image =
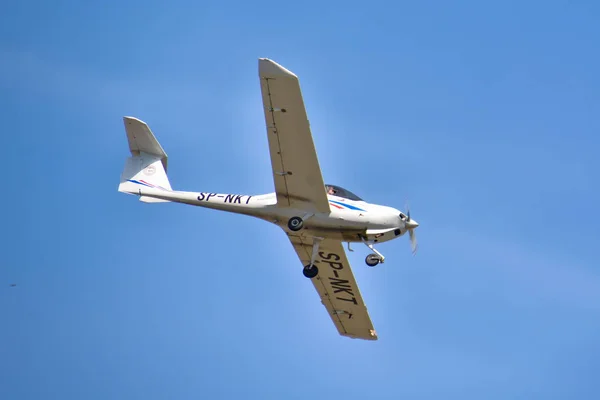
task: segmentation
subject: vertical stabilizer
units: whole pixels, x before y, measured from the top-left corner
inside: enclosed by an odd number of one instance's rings
[[[172,189],[166,173],[167,165],[167,155],[146,123],[135,118],[131,117],[124,117],[124,121],[131,157],[127,158],[118,190],[121,192],[132,194],[140,194],[140,189],[145,188],[149,188],[159,190],[171,191]],[[164,200],[142,196],[139,200],[147,202],[167,202]]]

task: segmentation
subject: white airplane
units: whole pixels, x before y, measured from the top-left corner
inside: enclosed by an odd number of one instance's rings
[[[259,74],[275,192],[258,195],[177,191],[173,190],[167,176],[167,155],[146,123],[132,117],[123,117],[131,156],[126,160],[118,191],[139,196],[139,200],[147,203],[175,202],[252,216],[275,224],[284,230],[302,263],[304,276],[311,280],[340,335],[375,341],[377,336],[353,274],[342,244],[347,241],[349,251],[351,242],[363,243],[373,251],[365,260],[367,265],[373,267],[385,260],[384,256],[374,248],[374,244],[396,239],[408,232],[414,253],[417,247],[414,230],[419,224],[411,218],[408,209],[406,214],[392,207],[368,203],[351,192],[341,187],[324,183],[312,137],[297,76],[272,60],[261,57],[259,61]]]

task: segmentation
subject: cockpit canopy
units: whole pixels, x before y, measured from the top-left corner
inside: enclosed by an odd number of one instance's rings
[[[333,195],[347,199],[357,201],[365,201],[353,193],[339,186],[326,184],[325,187],[327,194],[332,195]]]

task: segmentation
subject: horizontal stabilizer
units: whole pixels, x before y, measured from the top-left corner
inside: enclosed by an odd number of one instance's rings
[[[146,203],[156,203],[169,202],[171,201],[152,197],[146,196],[141,196],[140,195],[139,200]]]

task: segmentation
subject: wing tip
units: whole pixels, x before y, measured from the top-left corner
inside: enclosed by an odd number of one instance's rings
[[[341,335],[344,336],[348,337],[352,339],[356,339],[372,341],[376,341],[378,340],[378,336],[375,330],[371,329],[372,330],[369,330],[367,335],[359,334],[354,334],[347,332],[340,332]]]
[[[123,119],[124,123],[136,123],[144,125],[148,125],[145,122],[135,117],[131,116],[124,116]]]
[[[276,62],[268,58],[259,58],[259,75],[262,77],[275,77],[279,76],[297,78],[295,74],[287,69]]]

